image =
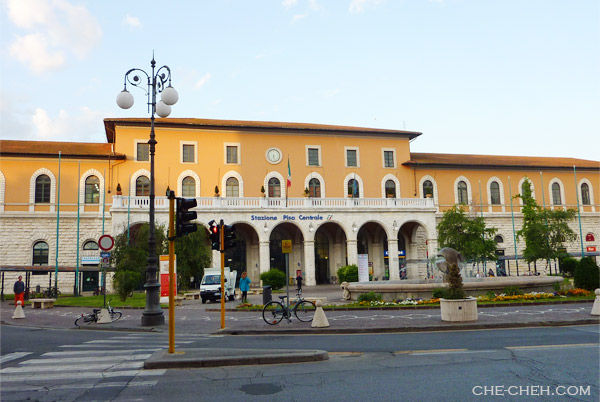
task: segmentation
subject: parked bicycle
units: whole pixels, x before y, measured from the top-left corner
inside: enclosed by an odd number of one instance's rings
[[[75,326],[80,326],[84,324],[88,324],[97,323],[101,309],[93,309],[93,312],[89,314],[83,314],[75,320]],[[122,316],[122,312],[115,310],[111,307],[108,302],[107,308],[110,318],[111,322],[119,320]]]
[[[284,317],[291,323],[292,312],[300,322],[312,322],[316,308],[315,304],[311,301],[302,298],[301,291],[300,289],[296,296],[296,300],[293,304],[288,306],[285,302],[286,296],[279,296],[282,302],[272,301],[266,304],[263,309],[263,320],[270,325],[277,325]]]
[[[56,298],[61,295],[61,291],[54,287],[49,287],[48,289],[44,290],[43,295],[46,298]]]

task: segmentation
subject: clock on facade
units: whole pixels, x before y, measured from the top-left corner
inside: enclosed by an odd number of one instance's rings
[[[271,148],[267,150],[266,155],[267,160],[271,163],[275,164],[280,162],[282,157],[281,151],[279,149],[275,148]]]

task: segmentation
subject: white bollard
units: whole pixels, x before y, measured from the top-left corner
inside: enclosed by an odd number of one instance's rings
[[[322,307],[322,302],[318,299],[315,304],[316,304],[316,309],[312,322],[311,327],[316,328],[320,328],[329,327],[329,323]]]
[[[600,315],[600,289],[596,289],[595,292],[596,295],[594,303],[591,311],[591,315]]]
[[[19,300],[16,307],[12,317],[14,319],[24,319],[25,317],[24,311],[22,306],[22,302]]]
[[[97,323],[101,324],[106,323],[111,323],[110,315],[109,314],[108,309],[104,308],[102,308],[99,314]]]

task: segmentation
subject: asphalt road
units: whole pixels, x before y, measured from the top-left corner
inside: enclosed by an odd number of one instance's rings
[[[599,400],[600,334],[598,325],[562,327],[507,329],[498,330],[346,335],[237,336],[185,335],[177,337],[176,349],[188,347],[324,349],[330,351],[330,360],[324,362],[182,370],[142,370],[141,363],[151,352],[167,346],[167,335],[162,333],[131,333],[99,331],[41,330],[3,325],[1,329],[1,400],[92,400],[220,400],[239,401],[266,400],[331,401],[376,400],[481,400],[485,399],[532,400]]]

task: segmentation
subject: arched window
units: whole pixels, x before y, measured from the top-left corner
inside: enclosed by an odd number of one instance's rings
[[[99,194],[100,182],[98,177],[92,175],[86,178],[85,183],[85,204],[95,204],[99,203]]]
[[[359,184],[357,180],[355,179],[351,179],[348,181],[348,185],[347,192],[349,197],[354,198],[358,198],[360,193],[359,192]]]
[[[268,184],[268,197],[281,197],[281,187],[279,179],[273,177],[269,179]]]
[[[39,241],[34,244],[33,249],[33,260],[32,265],[48,265],[48,258],[49,248],[47,243],[43,241]]]
[[[501,201],[500,194],[500,190],[499,183],[495,181],[494,181],[490,184],[490,188],[491,204],[494,205],[500,205]]]
[[[589,187],[587,183],[582,183],[581,186],[581,200],[583,205],[589,205],[591,204]]]
[[[463,205],[467,205],[469,201],[468,199],[467,184],[463,181],[462,180],[457,184],[458,203]]]
[[[149,196],[150,192],[150,181],[148,177],[144,176],[139,176],[136,180],[136,196]]]
[[[35,183],[35,203],[50,203],[50,194],[51,180],[48,175],[42,174],[37,177]]]
[[[552,184],[552,196],[553,204],[556,205],[562,205],[561,195],[561,191],[559,183],[556,182]]]
[[[500,235],[496,235],[494,239],[495,243],[503,243],[503,237]]]
[[[196,195],[196,183],[194,178],[190,176],[186,176],[182,181],[182,197],[187,198],[194,198]]]
[[[396,186],[394,181],[392,180],[387,180],[385,183],[385,192],[386,198],[396,198]]]
[[[423,183],[423,197],[426,198],[433,198],[434,193],[434,189],[433,184],[430,180],[425,180]]]
[[[321,196],[321,188],[320,181],[315,178],[311,178],[309,182],[309,197],[318,198],[322,197]]]
[[[237,179],[233,177],[231,177],[227,179],[226,184],[226,197],[239,197],[239,183]]]
[[[86,241],[83,246],[83,250],[98,250],[99,248],[98,244],[94,241],[92,240],[88,240],[90,241]]]

